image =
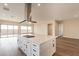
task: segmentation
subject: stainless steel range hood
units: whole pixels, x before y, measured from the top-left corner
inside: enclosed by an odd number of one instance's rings
[[[25,17],[24,15],[25,20],[21,21],[20,23],[26,22],[33,23],[38,23],[35,21],[30,20],[32,19],[31,10],[31,5],[33,4],[29,3],[25,3]],[[27,16],[26,17],[26,15],[27,15]]]

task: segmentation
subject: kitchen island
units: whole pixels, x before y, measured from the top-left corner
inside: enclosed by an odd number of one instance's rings
[[[31,36],[24,35],[23,36],[19,36],[17,41],[18,45],[18,47],[26,54],[24,55],[31,56],[51,56],[55,53],[56,49],[56,38],[52,36],[42,35],[36,35],[29,37]]]

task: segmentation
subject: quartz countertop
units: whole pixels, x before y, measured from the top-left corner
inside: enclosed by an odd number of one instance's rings
[[[56,37],[49,35],[40,35],[36,34],[38,35],[34,35],[34,37],[29,37],[31,38],[26,37],[26,35],[22,36],[25,37],[27,39],[28,39],[39,44],[40,44],[49,40],[53,39],[57,38]],[[33,36],[33,35],[32,34],[32,36]]]

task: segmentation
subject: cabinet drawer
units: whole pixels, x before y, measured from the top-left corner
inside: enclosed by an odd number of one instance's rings
[[[32,52],[32,56],[39,56],[39,53],[37,52]]]
[[[32,56],[39,56],[36,54],[32,54]]]
[[[37,48],[32,48],[31,51],[35,53],[38,53],[39,51],[39,49]]]
[[[36,49],[32,48],[32,52],[37,53],[39,51]]]
[[[37,56],[38,54],[39,56],[39,49],[34,49],[33,47],[31,51],[32,55],[33,55],[33,54]]]
[[[39,49],[39,45],[35,43],[32,43],[32,48],[35,49]]]

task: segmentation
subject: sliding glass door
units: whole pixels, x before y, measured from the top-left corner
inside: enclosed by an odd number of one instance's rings
[[[14,28],[13,32],[14,36],[18,36],[18,26],[14,25],[13,30]]]
[[[1,25],[1,37],[7,37],[8,29],[7,25]]]
[[[27,26],[21,26],[21,34],[26,34],[27,32]]]
[[[20,31],[21,35],[30,34],[34,33],[33,32],[32,28],[33,30],[33,26],[29,25],[30,26],[20,26],[20,29],[19,26],[18,25],[14,25],[4,24],[0,24],[0,37],[9,37],[18,36],[19,29],[20,30],[22,31]]]
[[[33,29],[32,31],[33,27],[34,26],[27,25],[29,26],[21,26],[21,35],[28,34],[33,34]]]
[[[18,26],[16,25],[8,25],[8,37],[13,36],[18,36]]]
[[[5,37],[9,37],[18,36],[18,26],[16,25],[8,25],[0,24],[0,36],[1,38]]]
[[[13,36],[13,30],[14,32],[13,28],[13,25],[8,25],[8,37]]]

